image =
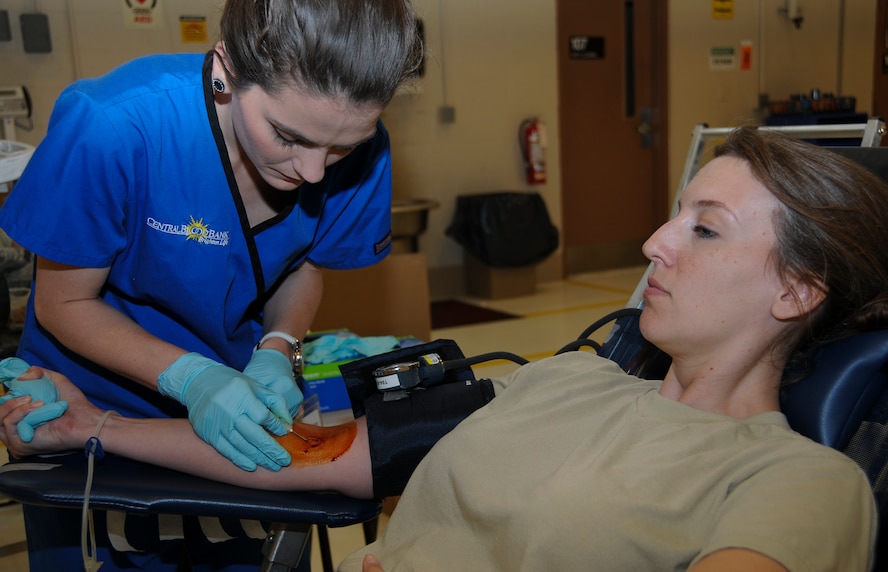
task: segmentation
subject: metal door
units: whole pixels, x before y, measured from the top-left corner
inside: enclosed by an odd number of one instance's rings
[[[558,0],[557,8],[562,195],[563,242],[566,274],[644,263],[640,245],[668,215],[668,194],[666,140],[666,23],[667,3],[663,0]]]

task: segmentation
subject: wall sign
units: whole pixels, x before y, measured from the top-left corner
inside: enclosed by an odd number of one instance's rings
[[[735,47],[731,46],[725,46],[723,47],[710,47],[709,52],[709,66],[710,70],[732,70],[736,68],[736,64],[737,56]]]
[[[752,42],[748,40],[740,41],[740,69],[747,71],[751,69],[752,65]]]
[[[570,59],[600,59],[604,57],[604,37],[580,36],[569,36],[569,55]]]
[[[712,19],[733,19],[734,15],[734,0],[712,0]]]
[[[207,26],[206,17],[200,16],[180,16],[179,20],[180,26],[181,41],[184,43],[206,43],[208,40]]]
[[[161,6],[162,8],[162,0],[123,0],[123,4],[122,8],[123,12],[125,27],[135,29],[156,28],[161,26],[163,21]]]

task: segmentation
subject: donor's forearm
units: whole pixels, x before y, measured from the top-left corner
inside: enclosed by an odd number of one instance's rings
[[[196,435],[187,419],[131,419],[112,415],[106,421],[99,435],[103,448],[107,451],[141,461],[220,481],[247,487],[275,490],[335,491],[358,498],[371,498],[373,489],[366,426],[364,418],[339,426],[324,427],[296,424],[293,429],[305,439],[290,434],[277,439],[289,451],[293,460],[290,465],[277,472],[260,469],[250,472],[239,469]]]

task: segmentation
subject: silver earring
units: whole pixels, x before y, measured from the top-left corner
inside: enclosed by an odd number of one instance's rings
[[[217,78],[212,78],[212,87],[215,92],[220,93],[224,93],[225,89],[225,84],[221,79]]]

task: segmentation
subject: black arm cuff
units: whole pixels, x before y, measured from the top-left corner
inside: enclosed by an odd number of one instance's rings
[[[413,390],[407,398],[393,401],[384,401],[382,394],[377,393],[366,398],[364,402],[367,418],[368,436],[372,467],[374,496],[378,498],[400,495],[416,467],[436,442],[477,409],[485,405],[495,396],[493,386],[489,379],[482,380],[448,383],[430,388]]]

